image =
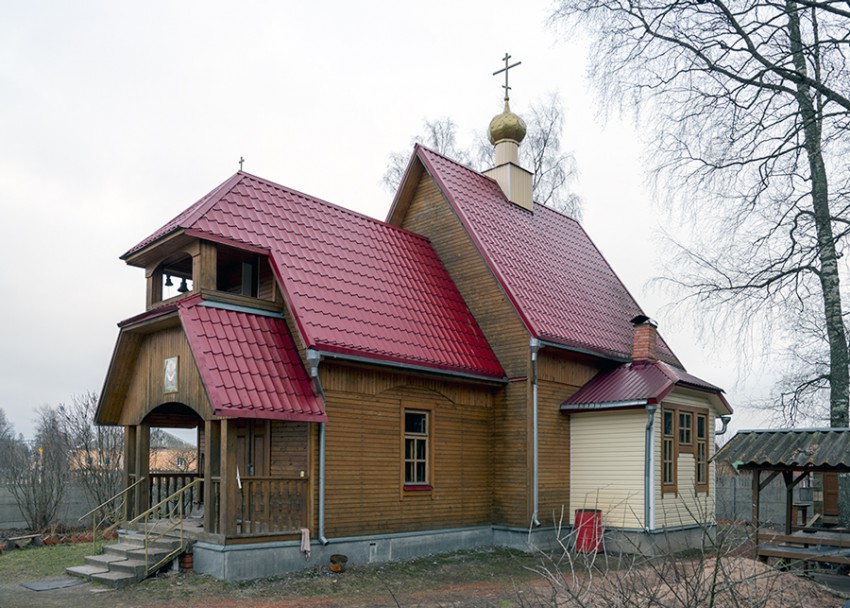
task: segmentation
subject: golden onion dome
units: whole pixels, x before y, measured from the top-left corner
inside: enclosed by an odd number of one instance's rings
[[[508,103],[506,99],[504,111],[500,114],[496,115],[491,121],[489,127],[489,137],[491,144],[495,144],[500,141],[505,140],[511,140],[519,144],[526,135],[527,129],[525,122],[517,115],[511,112]]]

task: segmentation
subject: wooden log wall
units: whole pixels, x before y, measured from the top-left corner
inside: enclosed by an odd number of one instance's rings
[[[320,372],[327,397],[328,416],[326,444],[326,532],[329,537],[484,525],[492,522],[494,471],[492,387],[446,382],[390,372],[324,362]],[[424,410],[432,414],[429,448],[432,452],[431,490],[410,491],[403,488],[403,413],[405,408]],[[313,469],[317,470],[319,441],[313,441]],[[313,483],[313,502],[317,501],[318,483]],[[313,527],[317,525],[316,514],[312,514]]]
[[[195,410],[204,420],[211,416],[211,407],[191,350],[181,327],[177,326],[146,335],[139,349],[120,419],[119,424],[124,425],[138,424],[155,407],[164,403],[182,403]],[[165,358],[178,356],[178,393],[165,393],[163,389],[164,363]]]
[[[270,476],[277,477],[309,478],[309,424],[304,422],[271,421],[271,447]]]
[[[560,412],[560,405],[598,372],[598,367],[588,358],[551,347],[544,347],[538,353],[538,409],[539,431],[539,497],[538,517],[543,525],[558,525],[563,514],[563,524],[570,522],[570,418]]]
[[[508,376],[514,380],[496,403],[494,436],[497,449],[493,450],[495,485],[495,522],[521,526],[527,525],[530,517],[530,419],[528,378],[530,369],[529,334],[514,308],[450,206],[431,177],[424,173],[402,222],[402,227],[428,237],[473,314]]]

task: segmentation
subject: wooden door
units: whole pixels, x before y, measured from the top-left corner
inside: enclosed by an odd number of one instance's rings
[[[823,489],[824,515],[829,516],[838,516],[838,477],[837,473],[823,473]]]
[[[237,428],[237,463],[241,477],[268,476],[268,456],[267,441],[269,437],[267,421],[255,420],[241,422]]]

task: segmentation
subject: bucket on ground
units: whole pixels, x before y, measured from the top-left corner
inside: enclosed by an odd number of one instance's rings
[[[331,572],[341,573],[345,571],[348,559],[346,555],[336,554],[330,556],[330,564],[329,568]]]
[[[596,553],[601,549],[602,539],[602,514],[601,510],[593,509],[577,509],[575,513],[575,529],[576,533],[575,546],[575,551],[583,553]]]

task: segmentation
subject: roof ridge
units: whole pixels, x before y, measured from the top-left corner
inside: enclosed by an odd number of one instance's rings
[[[303,192],[262,177],[245,172],[241,172],[247,177],[277,189],[299,196],[306,198],[315,202],[345,213],[368,221],[375,224],[390,228],[396,231],[415,237],[420,240],[430,243],[430,239],[425,236],[391,224],[373,217],[344,207],[315,196]]]
[[[432,153],[457,166],[476,174],[482,178],[498,183],[495,179],[487,175],[480,170],[460,162],[425,145],[417,142],[414,146]],[[556,214],[568,220],[580,225],[582,224],[578,219],[568,215],[552,207],[546,205],[537,201],[532,201],[534,205]]]
[[[145,238],[122,254],[118,259],[124,259],[182,228],[186,229],[221,200],[223,193],[233,188],[241,179],[240,171],[225,180],[190,206],[179,213]]]

